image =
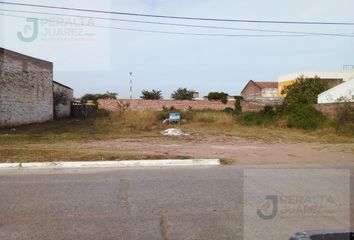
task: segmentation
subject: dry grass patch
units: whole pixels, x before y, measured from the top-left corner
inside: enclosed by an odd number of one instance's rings
[[[231,126],[235,124],[235,119],[230,115],[223,112],[220,112],[213,111],[209,112],[198,112],[194,115],[193,120],[193,122],[198,123],[209,125],[220,126]]]
[[[179,126],[165,126],[158,119],[158,113],[146,111],[137,112],[133,111],[110,113],[101,111],[87,119],[68,119],[40,124],[19,127],[15,129],[0,129],[0,162],[29,161],[65,161],[127,159],[139,159],[182,158],[168,152],[161,155],[152,153],[145,154],[133,153],[118,149],[107,147],[97,147],[89,148],[85,143],[107,141],[122,138],[136,139],[151,141],[152,137],[157,138],[165,138],[160,135],[160,130],[172,127],[177,127],[188,133],[193,133],[188,137],[183,137],[184,141],[191,142],[206,139],[213,135],[233,136],[255,140],[260,140],[268,142],[310,142],[333,143],[354,143],[354,138],[339,135],[332,129],[313,130],[309,131],[277,127],[245,126],[238,124],[235,117],[222,112],[212,111],[189,111],[185,113],[191,118],[188,122]],[[178,139],[166,138],[166,142],[180,141]]]

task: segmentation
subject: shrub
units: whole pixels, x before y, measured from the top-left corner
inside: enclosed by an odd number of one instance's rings
[[[277,110],[276,112],[272,106],[265,106],[264,109],[258,112],[252,112],[244,113],[241,117],[241,123],[245,125],[266,125],[275,124],[279,116]]]
[[[231,114],[229,115],[234,115],[235,114],[235,110],[231,108],[227,107],[229,108],[226,108],[224,109],[224,113]]]
[[[288,122],[287,126],[291,128],[296,128],[308,130],[315,129],[319,128],[324,126],[324,124],[326,121],[326,117],[320,112],[312,106],[303,104],[304,105],[299,105],[293,106],[287,109],[286,111],[288,119]]]
[[[335,127],[338,133],[343,135],[354,136],[354,107],[352,103],[348,102],[343,102],[345,103],[339,103],[337,109],[335,123]]]
[[[226,93],[222,92],[212,92],[208,94],[207,99],[210,101],[219,101],[225,104],[227,104],[228,100],[228,96],[230,96]]]
[[[268,125],[273,124],[275,123],[276,115],[274,114],[265,113],[264,111],[259,111],[261,112],[249,112],[242,115],[241,119],[241,123],[244,125]]]

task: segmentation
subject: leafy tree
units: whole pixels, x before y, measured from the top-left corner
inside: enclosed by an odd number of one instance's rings
[[[329,88],[327,83],[323,82],[319,77],[311,78],[305,78],[304,76],[300,76],[295,83],[291,85],[286,87],[282,90],[282,94],[286,94],[287,95],[284,100],[284,104],[287,105],[306,104],[304,105],[317,104],[318,95],[325,91]]]
[[[171,97],[176,100],[192,100],[195,93],[195,91],[194,90],[190,90],[186,88],[180,88],[173,92],[173,93]]]
[[[158,100],[162,99],[162,91],[154,90],[150,91],[144,90],[143,89],[141,99],[148,100]]]
[[[100,99],[117,99],[118,95],[117,93],[109,92],[108,91],[104,94],[86,94],[80,99],[83,101],[92,101],[96,102]]]
[[[222,92],[210,92],[207,97],[208,100],[211,101],[220,101],[225,104],[228,102],[228,96],[230,96],[226,93]]]

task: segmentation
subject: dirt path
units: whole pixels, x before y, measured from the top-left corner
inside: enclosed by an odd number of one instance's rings
[[[354,163],[354,144],[321,144],[299,143],[295,144],[289,143],[268,143],[260,141],[224,136],[211,136],[205,137],[198,135],[196,136],[170,138],[166,137],[146,138],[139,139],[133,138],[128,138],[104,141],[96,141],[85,144],[81,147],[87,148],[104,150],[115,149],[133,154],[149,154],[170,156],[179,156],[182,158],[219,158],[225,161],[243,165],[283,164],[339,164]]]

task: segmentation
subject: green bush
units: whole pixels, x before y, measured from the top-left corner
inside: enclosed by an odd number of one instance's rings
[[[233,115],[235,114],[235,110],[232,108],[228,108],[230,107],[226,108],[222,111],[228,114]]]
[[[335,122],[335,127],[338,133],[342,135],[354,136],[354,107],[350,102],[345,102],[338,105],[337,110]]]
[[[230,96],[226,93],[222,92],[212,92],[208,94],[207,99],[210,101],[219,101],[225,104],[227,104],[228,100],[228,96]]]
[[[244,125],[267,125],[274,124],[276,121],[278,116],[277,112],[272,109],[274,108],[270,106],[266,106],[262,111],[256,112],[252,112],[244,113],[241,117],[241,123]]]
[[[320,112],[312,106],[310,105],[295,105],[297,106],[292,106],[290,107],[285,111],[288,119],[287,126],[291,128],[295,128],[309,130],[317,129],[324,126],[324,125],[326,121],[326,117]]]

